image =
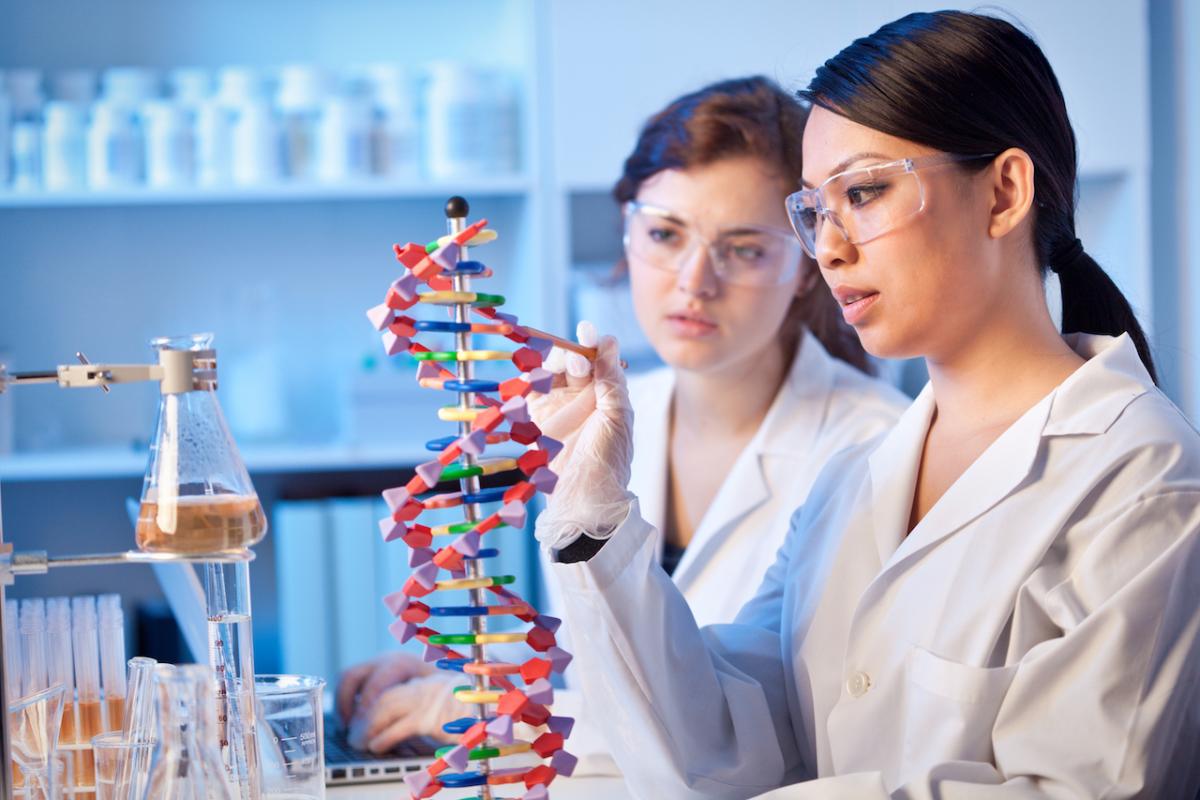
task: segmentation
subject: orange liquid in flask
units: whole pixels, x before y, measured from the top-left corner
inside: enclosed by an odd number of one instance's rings
[[[159,502],[152,497],[142,502],[136,529],[137,546],[143,551],[197,554],[243,549],[260,541],[266,532],[266,518],[256,495],[219,494],[186,496]]]

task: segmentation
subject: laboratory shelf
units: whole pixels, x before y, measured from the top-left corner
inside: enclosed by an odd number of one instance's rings
[[[335,472],[389,469],[409,467],[429,459],[429,453],[419,444],[397,442],[379,445],[327,444],[297,445],[248,445],[239,449],[251,474]],[[0,457],[0,482],[24,482],[113,479],[139,477],[145,472],[148,457],[147,452],[118,447],[97,447],[30,453],[18,453]]]
[[[0,208],[21,209],[83,207],[293,202],[321,202],[335,200],[444,199],[446,195],[459,194],[474,197],[524,196],[530,189],[533,182],[524,174],[458,180],[425,180],[402,183],[379,179],[337,183],[286,182],[257,186],[189,187],[170,189],[139,187],[127,189],[59,191],[0,191]]]

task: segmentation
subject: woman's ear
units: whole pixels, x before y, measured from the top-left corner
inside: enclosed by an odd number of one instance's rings
[[[1029,155],[1021,148],[1009,148],[995,157],[990,170],[984,172],[990,177],[991,201],[988,232],[993,238],[1002,238],[1018,227],[1028,217],[1034,201],[1035,189],[1035,167]]]

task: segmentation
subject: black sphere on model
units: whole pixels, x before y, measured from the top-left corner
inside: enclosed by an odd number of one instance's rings
[[[469,205],[466,199],[460,196],[453,196],[447,200],[445,207],[445,214],[447,218],[464,218],[468,216],[469,212]]]

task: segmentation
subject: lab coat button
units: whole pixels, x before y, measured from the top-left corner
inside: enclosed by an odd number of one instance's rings
[[[866,672],[859,671],[852,674],[848,679],[846,685],[849,693],[853,698],[858,698],[864,695],[869,689],[871,685],[870,677]]]

